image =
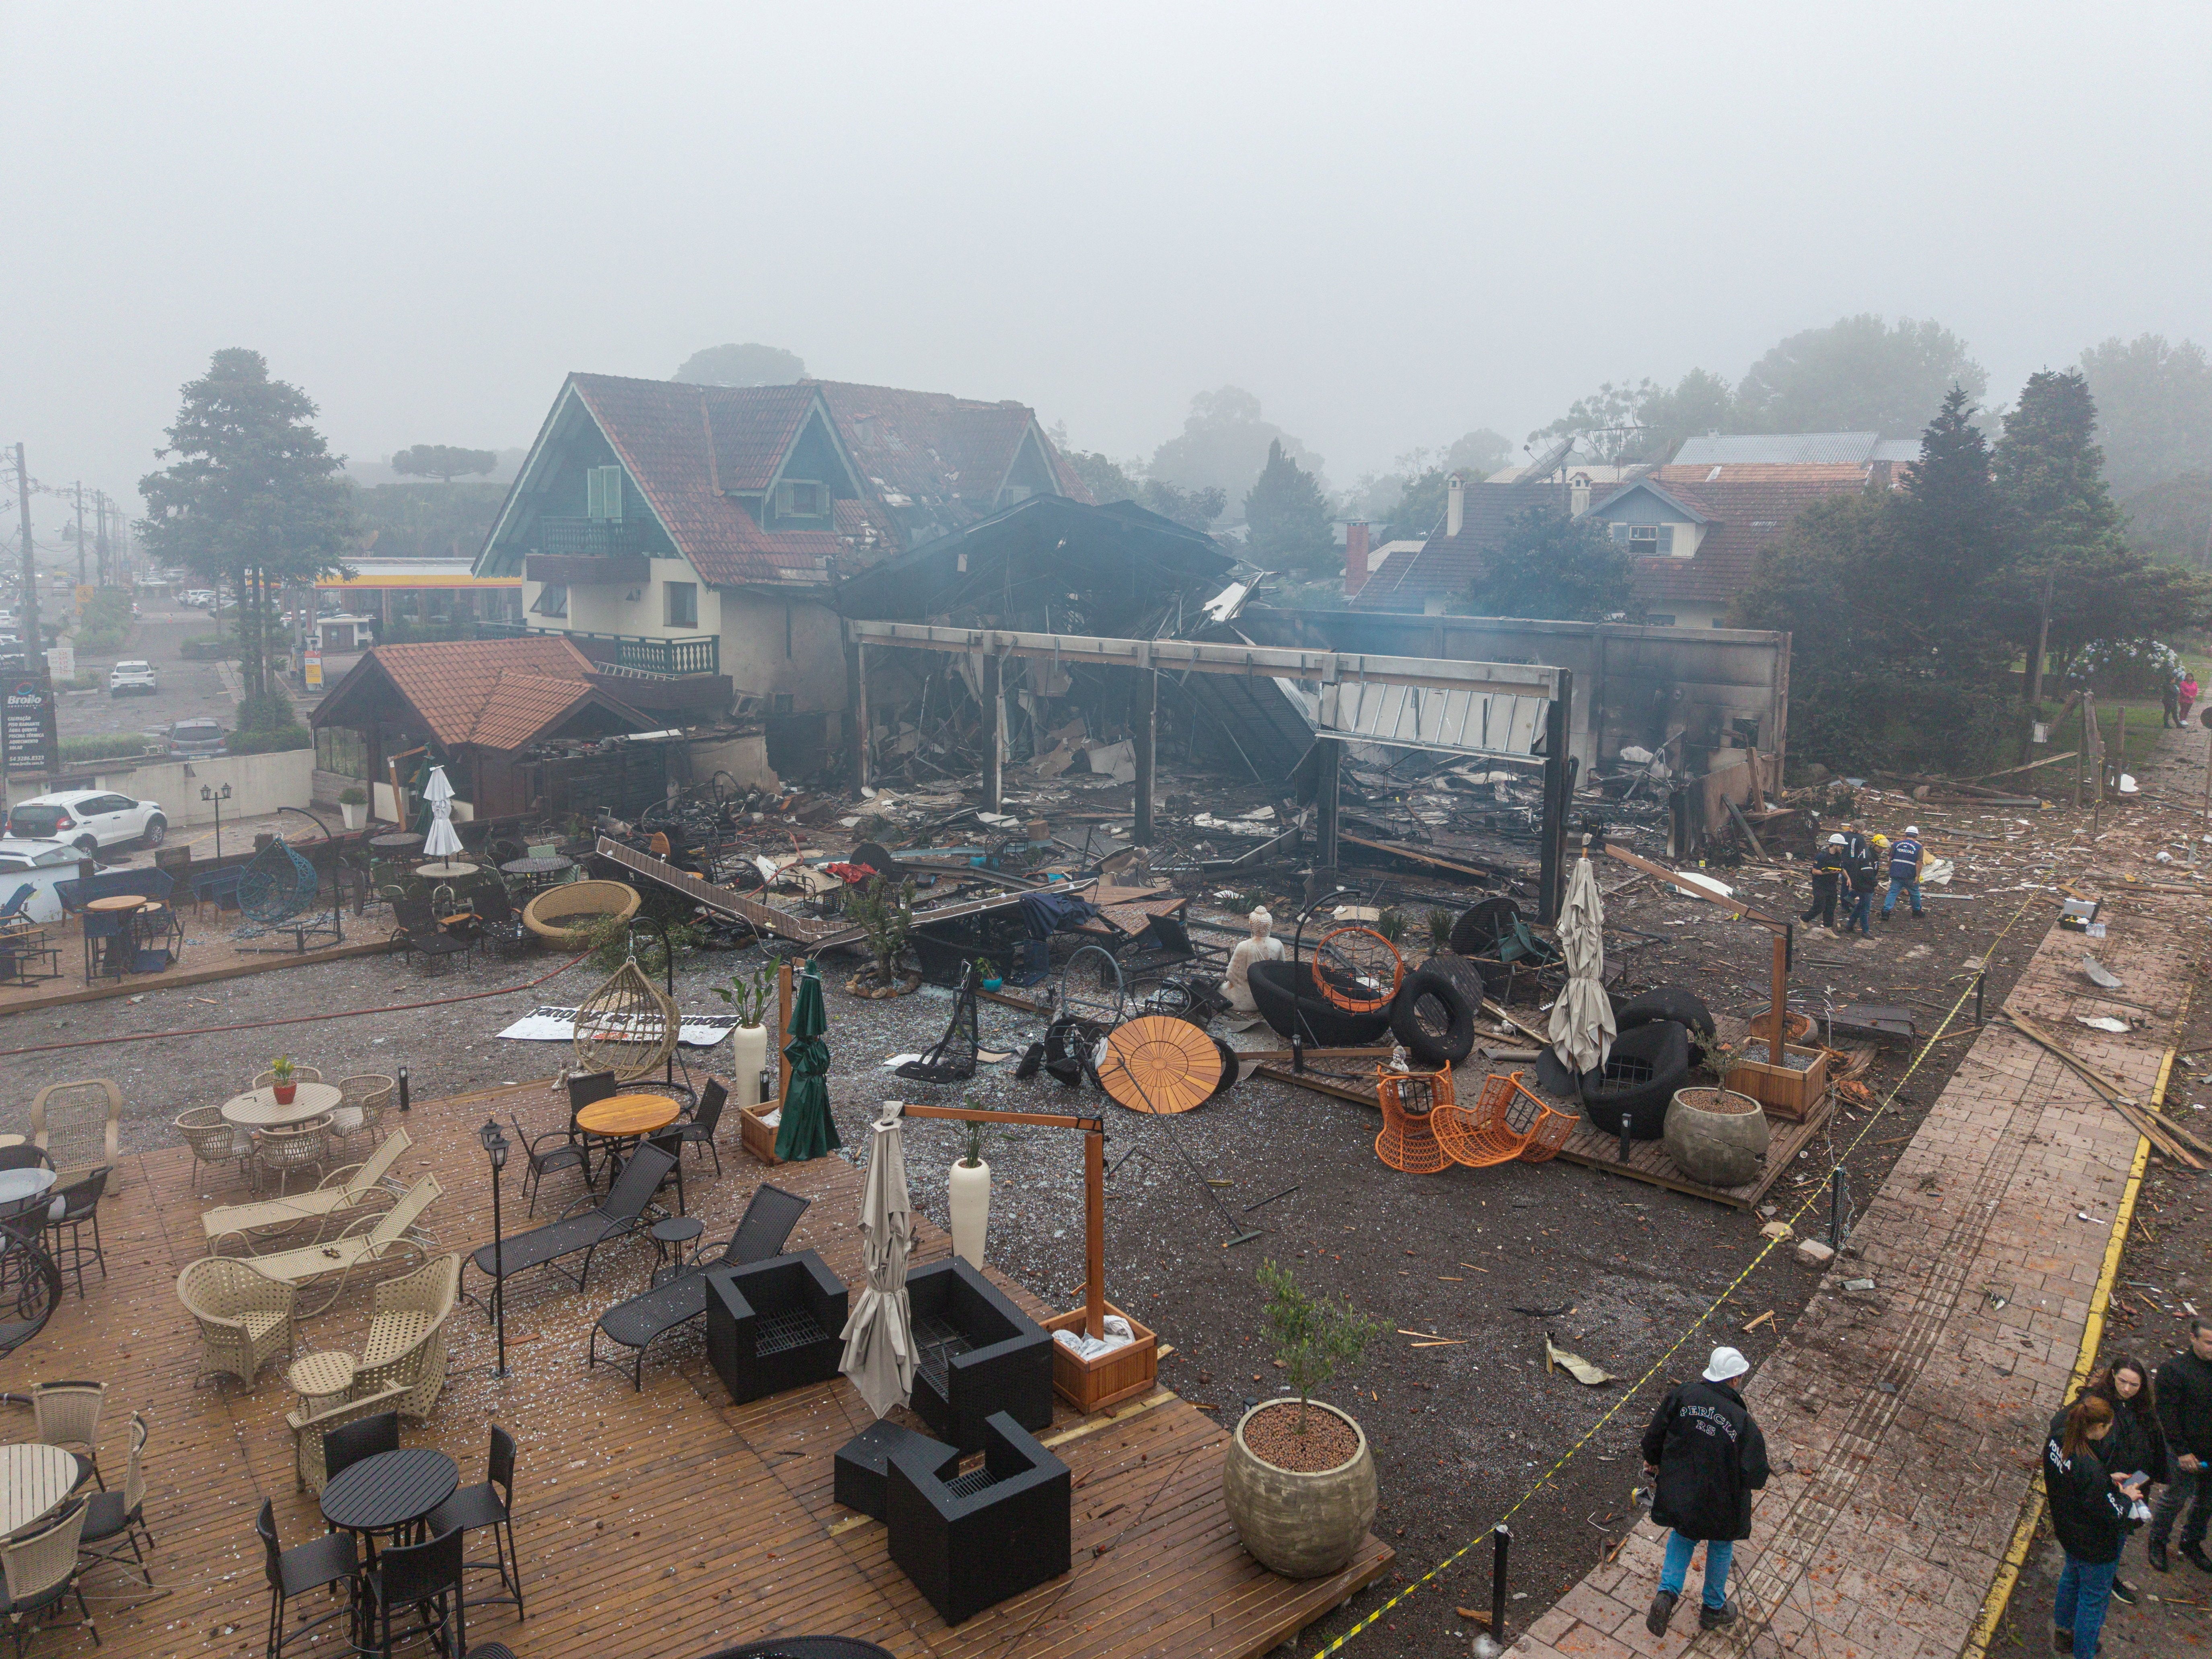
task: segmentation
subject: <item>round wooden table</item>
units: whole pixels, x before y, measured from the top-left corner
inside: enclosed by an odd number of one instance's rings
[[[84,1478],[84,1470],[78,1456],[60,1448],[40,1443],[18,1443],[0,1447],[0,1534],[12,1535],[36,1525],[59,1507]]]
[[[336,1085],[303,1081],[296,1085],[294,1101],[289,1105],[278,1105],[272,1089],[264,1086],[231,1098],[219,1109],[225,1121],[239,1127],[255,1128],[291,1127],[333,1112],[342,1102],[342,1092]]]
[[[680,1114],[679,1103],[665,1095],[637,1093],[613,1096],[586,1106],[575,1115],[575,1127],[586,1133],[607,1138],[634,1138],[650,1134],[673,1123]]]
[[[86,910],[105,914],[136,911],[149,902],[143,895],[123,894],[100,897],[89,901],[85,907]]]

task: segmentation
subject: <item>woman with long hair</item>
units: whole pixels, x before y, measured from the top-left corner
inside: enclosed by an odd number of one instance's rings
[[[2086,1392],[2052,1421],[2042,1458],[2046,1498],[2054,1532],[2066,1558],[2057,1587],[2054,1610],[2053,1650],[2081,1659],[2095,1659],[2123,1536],[2123,1523],[2141,1487],[2124,1484],[2133,1477],[2108,1472],[2098,1454],[2098,1444],[2112,1435],[2115,1415],[2109,1401]]]
[[[2143,1478],[2142,1489],[2166,1483],[2170,1478],[2166,1444],[2154,1407],[2150,1369],[2132,1355],[2121,1355],[2092,1373],[2083,1392],[2104,1400],[2113,1410],[2113,1431],[2097,1445],[2097,1454],[2109,1474]],[[2117,1574],[2118,1560],[2111,1594],[2117,1599],[2133,1605],[2137,1600],[2136,1589]],[[2120,1547],[2124,1554],[2127,1535],[2137,1529],[2142,1522],[2132,1521],[2126,1523]]]

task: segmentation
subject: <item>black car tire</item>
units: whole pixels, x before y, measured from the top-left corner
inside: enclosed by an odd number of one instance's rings
[[[87,835],[80,837],[73,843],[79,851],[88,856],[96,856],[100,848],[95,837]]]
[[[1594,1081],[1585,1075],[1581,1091],[1584,1119],[1604,1133],[1618,1135],[1625,1119],[1632,1139],[1653,1140],[1662,1137],[1667,1111],[1674,1093],[1686,1084],[1691,1065],[1689,1030],[1674,1021],[1656,1021],[1636,1027],[1617,1037],[1601,1074]]]
[[[1360,1014],[1341,1008],[1312,989],[1312,959],[1304,957],[1296,963],[1286,961],[1253,963],[1248,975],[1248,984],[1258,1011],[1279,1036],[1329,1048],[1365,1046],[1389,1030],[1391,1015],[1388,1007]]]
[[[1661,986],[1641,993],[1620,1004],[1616,1011],[1616,1026],[1622,1032],[1659,1020],[1669,1020],[1683,1024],[1708,1039],[1716,1035],[1715,1021],[1706,1004],[1692,992],[1678,986]]]
[[[1439,1068],[1455,1065],[1471,1053],[1475,1036],[1474,1009],[1460,983],[1444,973],[1425,966],[1408,975],[1392,1002],[1389,1024],[1395,1039],[1422,1065]]]
[[[158,848],[164,843],[166,837],[166,819],[159,814],[149,818],[141,839],[143,845],[149,849]]]

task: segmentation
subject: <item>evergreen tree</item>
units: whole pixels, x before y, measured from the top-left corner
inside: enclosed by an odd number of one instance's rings
[[[237,622],[248,690],[269,693],[267,617],[284,582],[307,583],[339,571],[354,533],[349,494],[338,459],[310,422],[318,408],[298,387],[270,379],[265,358],[249,349],[228,349],[215,353],[206,375],[184,386],[179,416],[157,457],[173,458],[167,468],[143,477],[138,487],[149,511],[138,527],[151,559],[183,566],[205,579],[229,578],[240,599]]]
[[[1587,517],[1577,519],[1558,508],[1537,508],[1514,516],[1496,548],[1482,554],[1478,572],[1461,597],[1460,604],[1466,614],[1596,621],[1626,611],[1632,604],[1632,559],[1624,545],[1611,539],[1605,526]]]
[[[1904,469],[1901,489],[1886,502],[1887,524],[1869,575],[1886,601],[1899,594],[1942,594],[1942,603],[1887,606],[1891,626],[1899,636],[1887,647],[1892,652],[1937,653],[1945,659],[1930,666],[1938,675],[1994,675],[2008,665],[2011,650],[1991,622],[1991,607],[2002,599],[1994,589],[2018,548],[2009,514],[1994,487],[1989,442],[1972,418],[1974,407],[1966,389],[1955,385],[1923,433],[1920,458]]]
[[[2030,375],[2017,406],[2005,417],[2004,432],[1994,453],[1996,490],[2020,523],[2023,547],[2008,604],[2010,630],[2028,655],[2026,691],[2030,702],[2040,702],[2043,670],[2052,643],[2054,616],[2063,646],[2100,635],[2090,613],[2109,611],[2094,586],[2117,577],[2126,552],[2120,515],[2103,478],[2101,450],[2095,441],[2097,406],[2081,373],[2043,371]]]
[[[1270,442],[1267,462],[1243,502],[1250,559],[1268,568],[1297,573],[1324,573],[1341,563],[1341,554],[1334,544],[1329,503],[1316,478],[1288,456],[1279,438]]]

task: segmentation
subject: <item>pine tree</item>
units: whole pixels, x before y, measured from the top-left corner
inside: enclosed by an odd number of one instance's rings
[[[1341,563],[1341,554],[1334,544],[1329,504],[1316,477],[1286,455],[1279,438],[1270,442],[1267,461],[1244,501],[1251,560],[1269,568],[1320,574]]]
[[[1990,445],[1971,417],[1973,405],[1966,390],[1955,385],[1923,433],[1920,458],[1904,470],[1902,489],[1887,496],[1887,523],[1871,575],[1885,601],[1899,592],[1942,595],[1942,603],[1887,607],[1896,635],[1889,647],[1899,658],[1931,653],[1939,659],[1924,664],[1931,674],[1981,676],[2000,673],[2009,661],[2010,648],[1991,623],[1991,607],[2002,605],[2002,594],[1994,590],[2018,550],[2013,521],[1993,483]]]
[[[2029,703],[2039,702],[2053,616],[2071,611],[2079,619],[2106,608],[2096,602],[2112,596],[2091,591],[2100,577],[2109,580],[2126,551],[2120,514],[2103,477],[2101,451],[2095,441],[2096,407],[2086,380],[2079,372],[2044,371],[2030,376],[1994,454],[1997,492],[2021,523],[2023,547],[2012,609],[2028,654],[2026,691]],[[2061,626],[2074,641],[2094,636]],[[2024,626],[2032,613],[2033,632]]]
[[[1555,508],[1524,511],[1511,520],[1497,548],[1483,552],[1479,571],[1462,596],[1461,605],[1468,614],[1595,621],[1620,613],[1632,605],[1632,561],[1626,547],[1610,538],[1604,525],[1587,517],[1577,519]]]
[[[265,358],[251,349],[230,349],[216,352],[205,376],[184,386],[179,413],[158,457],[174,458],[166,469],[143,477],[138,487],[149,512],[138,528],[153,560],[181,565],[206,578],[230,578],[239,599],[237,625],[247,690],[268,693],[266,618],[284,581],[307,582],[339,571],[354,532],[350,501],[341,459],[330,455],[324,437],[309,423],[318,408],[298,387],[270,379]]]

